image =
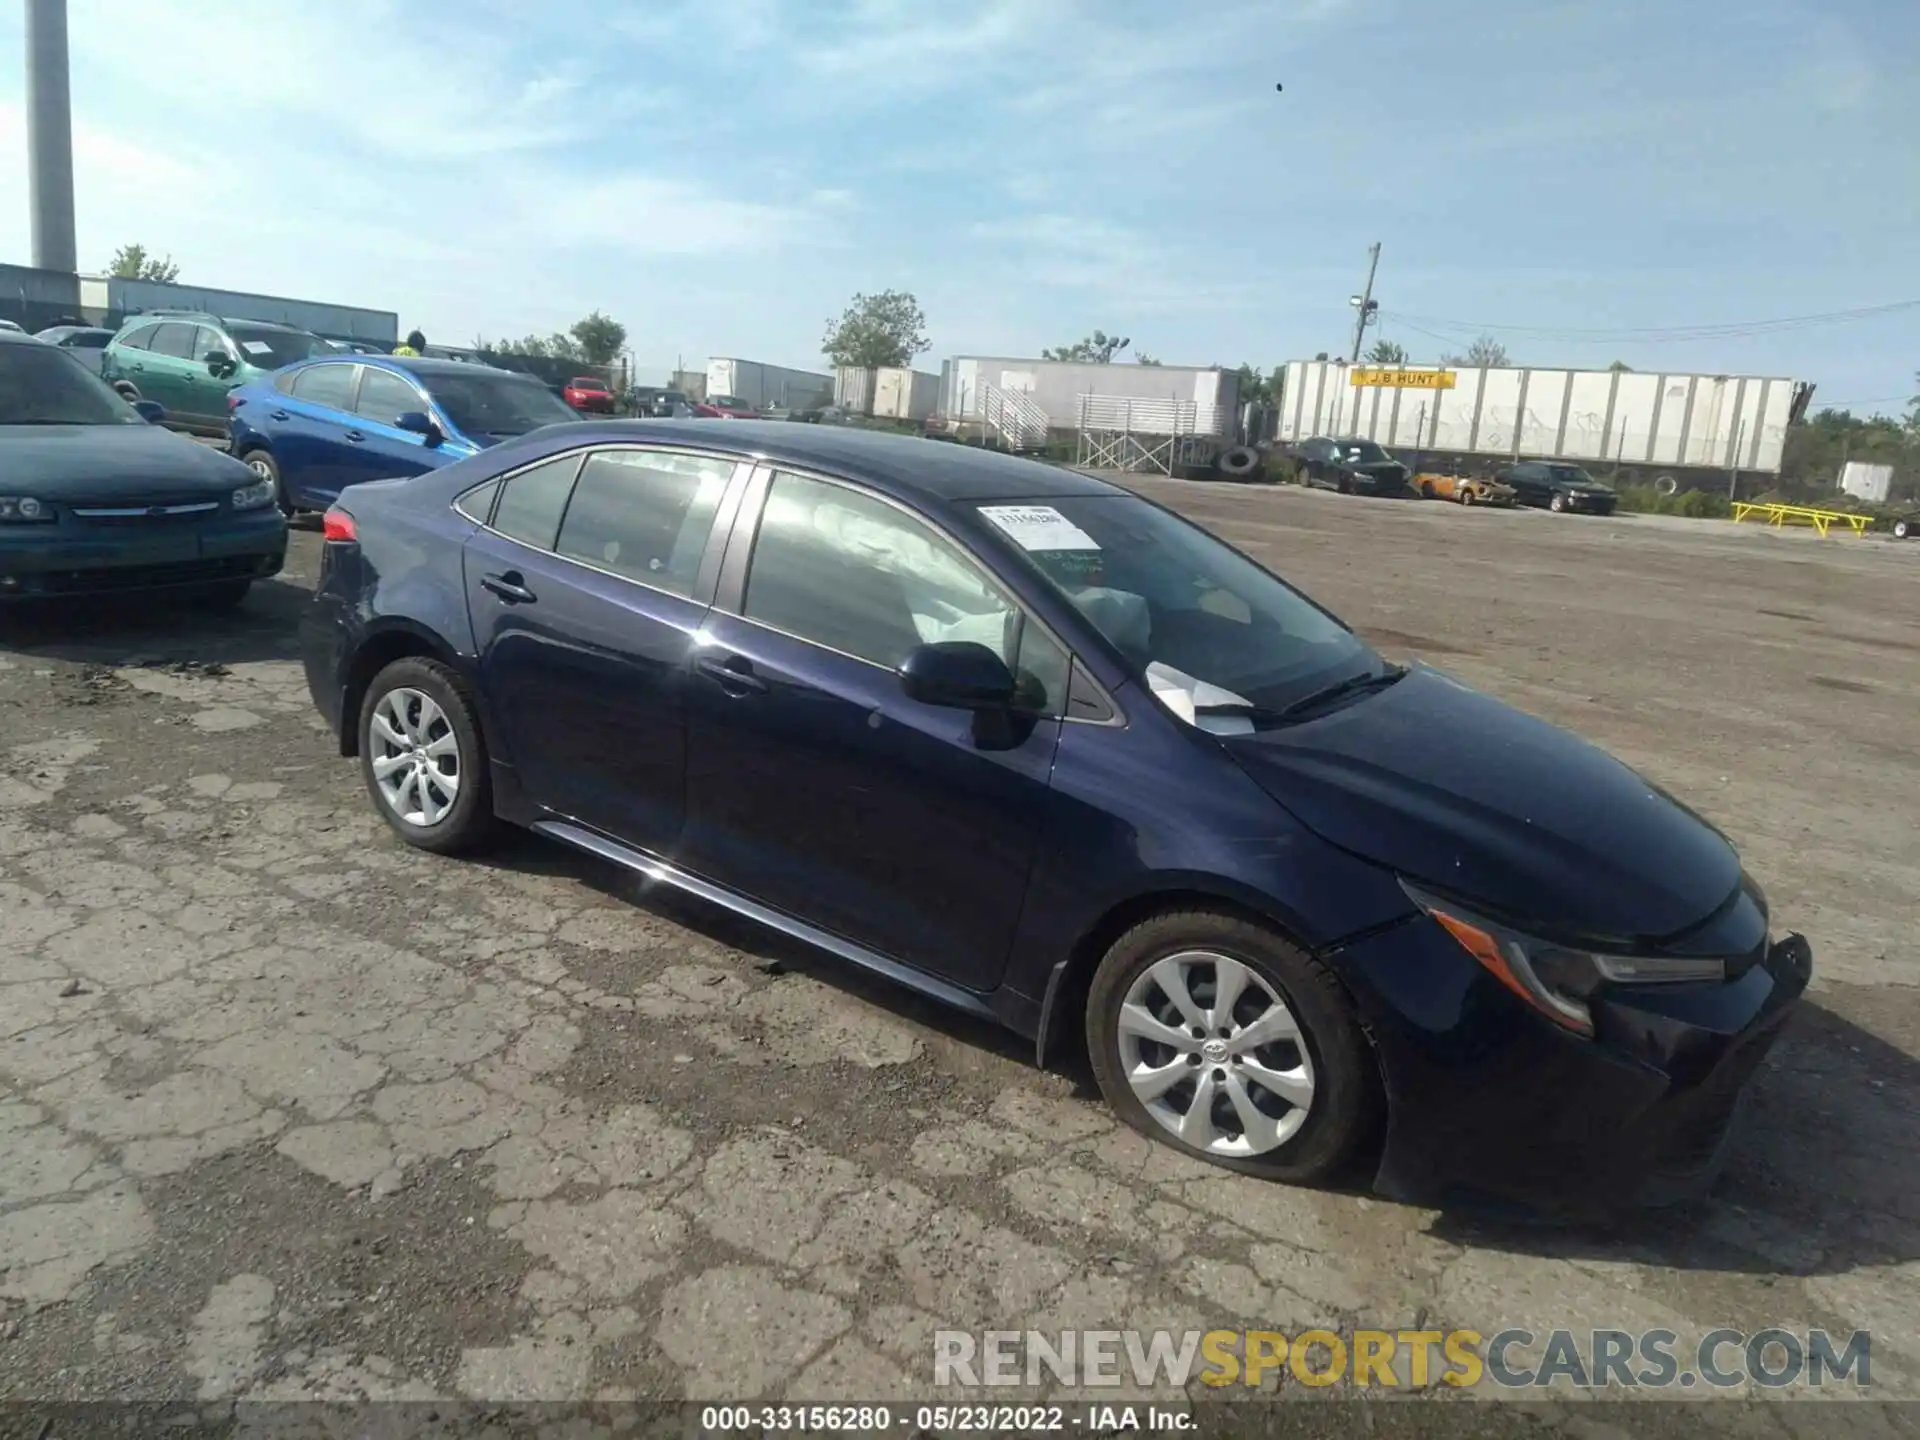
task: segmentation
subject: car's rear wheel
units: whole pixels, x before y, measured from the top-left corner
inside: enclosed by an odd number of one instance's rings
[[[408,844],[441,854],[470,853],[494,838],[498,827],[492,808],[489,763],[474,704],[459,676],[443,663],[423,657],[409,657],[391,663],[376,676],[366,691],[359,718],[359,751],[364,780],[381,816]]]
[[[1892,533],[1895,539],[1910,539],[1914,532],[1914,522],[1908,519],[1897,519],[1892,526]]]
[[[1425,481],[1421,483],[1420,490],[1422,498],[1430,500],[1437,498],[1436,489],[1431,481]]]
[[[1321,964],[1256,922],[1202,909],[1159,914],[1132,928],[1112,946],[1093,977],[1086,1017],[1088,1052],[1101,1090],[1118,1115],[1144,1134],[1229,1169],[1294,1182],[1323,1182],[1344,1170],[1376,1134],[1383,1107],[1374,1060],[1343,988]]]

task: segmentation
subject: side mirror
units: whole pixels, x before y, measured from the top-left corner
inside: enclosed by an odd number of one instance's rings
[[[444,437],[438,426],[429,415],[423,412],[414,411],[400,414],[394,421],[395,426],[400,430],[421,435],[428,446],[437,446]]]
[[[157,402],[142,399],[133,402],[133,407],[148,423],[159,424],[164,420],[166,412],[163,406]]]
[[[237,363],[231,355],[224,351],[214,351],[208,355],[205,362],[208,372],[216,378],[223,378],[237,370]]]
[[[924,704],[974,711],[1004,710],[1013,704],[1017,680],[1005,662],[989,648],[975,641],[925,643],[908,654],[898,671],[903,690],[909,698]]]

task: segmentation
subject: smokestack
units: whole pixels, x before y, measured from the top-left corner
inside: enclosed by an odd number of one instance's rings
[[[66,0],[26,0],[26,47],[32,264],[37,267],[68,273],[77,272],[67,17]]]

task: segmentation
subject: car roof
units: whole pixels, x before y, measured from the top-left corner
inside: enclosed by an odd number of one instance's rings
[[[557,425],[542,433],[614,443],[696,444],[801,467],[820,469],[865,482],[901,498],[956,502],[998,499],[1036,499],[1125,495],[1131,492],[1080,472],[979,447],[906,434],[775,421],[622,420]]]

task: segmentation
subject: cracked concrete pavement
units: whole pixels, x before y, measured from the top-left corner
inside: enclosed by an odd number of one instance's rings
[[[1082,1077],[1034,1072],[1020,1044],[530,837],[483,863],[440,861],[392,840],[312,716],[291,638],[315,537],[297,534],[290,572],[230,618],[157,608],[0,620],[0,1394],[11,1399],[930,1399],[935,1329],[1465,1327],[1872,1328],[1877,1393],[1920,1398],[1920,1163],[1915,1153],[1920,956],[1909,935],[1920,864],[1908,805],[1920,765],[1906,735],[1920,673],[1918,554],[1863,542],[1810,547],[1768,537],[1259,491],[1146,485],[1213,524],[1399,652],[1421,655],[1616,748],[1732,831],[1786,921],[1813,937],[1821,972],[1806,1012],[1766,1071],[1732,1169],[1711,1202],[1606,1233],[1521,1228],[1351,1195],[1270,1186],[1195,1164],[1114,1124]],[[1751,1428],[1745,1407],[1707,1404],[1698,1425]]]

